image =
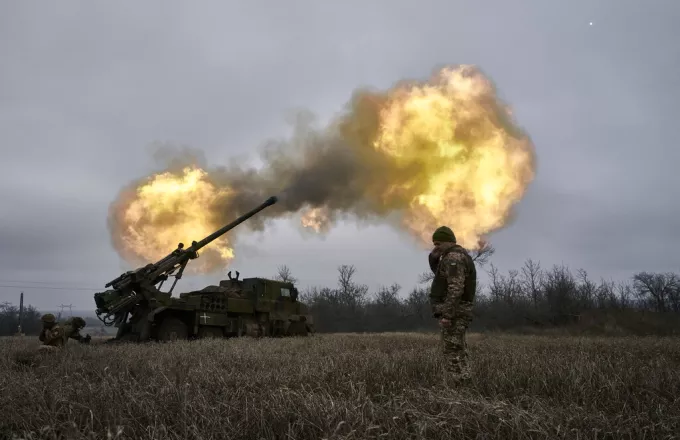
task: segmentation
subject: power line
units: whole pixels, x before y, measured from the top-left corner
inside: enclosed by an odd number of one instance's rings
[[[93,291],[97,291],[104,290],[101,288],[74,287],[68,287],[46,286],[32,286],[14,285],[10,285],[0,284],[0,287],[12,288],[25,289],[32,289],[63,290],[70,290]]]
[[[103,290],[106,288],[99,287],[95,287],[75,286],[71,287],[63,286],[55,286],[48,282],[28,281],[24,281],[21,283],[27,283],[36,284],[40,283],[44,285],[13,284],[0,284],[0,287],[10,288],[25,289],[30,289],[63,290],[91,291],[95,292]],[[3,280],[0,279],[0,283],[13,283],[13,281]]]
[[[48,281],[50,282],[45,281],[23,280],[12,280],[0,279],[0,283],[18,283],[39,284],[56,284],[71,283],[68,281]]]
[[[41,285],[15,284],[0,284],[0,287],[9,288],[25,289],[52,290],[86,291],[95,292],[105,290],[101,287],[95,287],[75,286],[71,287],[63,286],[55,286],[49,284],[54,284],[49,282],[31,281],[17,281],[15,282],[20,283],[43,284]],[[16,281],[2,280],[0,278],[0,283],[13,283]]]

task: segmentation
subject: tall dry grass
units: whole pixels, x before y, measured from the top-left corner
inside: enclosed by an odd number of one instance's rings
[[[364,438],[411,439],[420,438],[443,439],[602,439],[606,438],[667,439],[680,437],[680,340],[664,338],[586,338],[495,335],[470,337],[471,362],[475,373],[473,383],[467,388],[448,388],[443,385],[436,336],[415,334],[335,335],[290,339],[261,339],[207,340],[188,343],[113,346],[100,344],[85,346],[70,344],[62,353],[42,354],[36,352],[37,339],[3,338],[0,342],[2,357],[0,368],[0,436],[25,438],[105,438],[156,439],[239,439],[300,438],[355,439]]]

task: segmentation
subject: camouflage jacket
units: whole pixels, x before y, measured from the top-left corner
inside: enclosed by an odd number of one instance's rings
[[[429,295],[434,318],[463,319],[468,321],[472,319],[472,311],[476,287],[476,270],[474,262],[467,251],[459,245],[454,244],[444,250],[438,258],[438,263],[433,265],[434,277]]]
[[[83,337],[80,333],[79,329],[72,324],[67,321],[63,326],[64,330],[64,339],[65,343],[69,338],[79,341],[83,339]]]
[[[81,341],[83,338],[78,329],[71,323],[68,320],[64,325],[56,324],[50,329],[43,328],[40,334],[39,339],[43,344],[57,347],[61,347],[65,345],[69,338],[76,340]]]
[[[69,338],[82,342],[84,338],[80,333],[80,329],[74,322],[74,320],[79,319],[83,323],[80,325],[84,325],[85,321],[80,318],[69,318],[64,324],[64,339],[66,340]]]
[[[57,347],[61,347],[65,344],[64,332],[64,328],[58,324],[56,324],[50,328],[43,328],[39,336],[39,340],[45,345]]]

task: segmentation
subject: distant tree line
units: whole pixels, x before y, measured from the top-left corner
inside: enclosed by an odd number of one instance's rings
[[[17,334],[19,327],[19,307],[8,302],[4,302],[0,304],[0,336],[7,336]],[[22,333],[28,335],[37,335],[40,333],[42,326],[40,319],[41,315],[37,309],[30,305],[25,305],[23,310],[22,329]]]
[[[489,275],[488,286],[478,283],[473,322],[470,327],[473,331],[496,330],[516,330],[529,331],[552,328],[569,328],[599,332],[617,332],[639,334],[665,334],[680,333],[680,275],[672,273],[638,272],[629,281],[617,283],[601,280],[595,283],[584,269],[573,271],[564,265],[555,265],[545,270],[538,262],[528,259],[520,269],[503,274],[488,261],[495,251],[491,245],[485,244],[479,251],[471,253],[479,271],[485,270]],[[437,322],[432,318],[428,295],[432,272],[425,272],[419,276],[419,285],[402,298],[400,285],[395,284],[381,288],[371,294],[368,286],[355,281],[356,268],[351,265],[338,266],[337,286],[333,287],[313,287],[302,293],[299,298],[310,306],[318,332],[361,332],[428,331],[437,329]],[[288,266],[281,266],[276,279],[295,281]]]
[[[536,329],[567,328],[605,332],[621,332],[639,334],[680,334],[680,275],[670,272],[641,272],[633,274],[629,281],[616,283],[603,280],[595,283],[584,269],[573,271],[564,265],[555,265],[546,269],[529,258],[519,270],[511,270],[502,275],[489,260],[496,250],[486,243],[480,250],[472,253],[478,272],[485,270],[490,277],[487,285],[478,284],[474,311],[475,317],[471,325],[471,331],[498,330],[531,331]],[[338,269],[337,285],[333,287],[312,287],[301,293],[299,299],[309,305],[314,316],[317,332],[357,332],[432,331],[438,329],[436,320],[432,318],[428,294],[432,273],[426,272],[419,275],[419,286],[402,296],[402,288],[397,284],[382,287],[371,293],[369,287],[355,281],[356,269],[353,265],[340,265]],[[0,336],[17,334],[19,321],[19,307],[6,302],[0,304]],[[27,335],[37,335],[41,331],[40,312],[29,304],[24,310],[22,332]],[[275,278],[286,281],[297,282],[288,266],[280,266]],[[85,316],[88,328],[93,335],[103,333],[100,321]]]

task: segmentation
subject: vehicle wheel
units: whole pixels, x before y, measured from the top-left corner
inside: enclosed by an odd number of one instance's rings
[[[185,323],[179,319],[174,317],[166,317],[161,323],[158,329],[157,338],[160,341],[164,341],[184,340],[188,339],[188,329]]]
[[[209,338],[221,338],[225,335],[221,327],[209,326],[203,326],[199,328],[198,337],[202,339]]]
[[[296,322],[291,322],[288,328],[288,335],[291,336],[307,336],[308,334],[306,323],[298,321],[294,321]]]

